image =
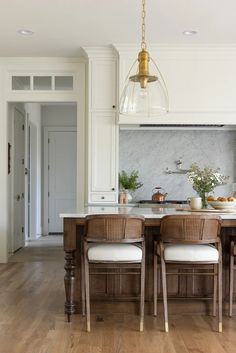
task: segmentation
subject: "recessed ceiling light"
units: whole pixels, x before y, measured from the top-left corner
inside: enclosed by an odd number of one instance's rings
[[[184,33],[182,34],[189,36],[196,35],[198,32],[194,30],[186,30],[182,32]]]
[[[26,29],[21,29],[17,31],[18,33],[18,34],[26,36],[29,36],[34,34],[34,32],[30,30]]]

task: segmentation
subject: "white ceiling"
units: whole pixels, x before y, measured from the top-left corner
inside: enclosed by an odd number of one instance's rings
[[[141,0],[0,0],[0,56],[78,56],[80,46],[90,46],[105,45],[115,43],[131,43],[136,44],[140,43],[140,24]],[[146,24],[146,37],[148,44],[176,44],[180,45],[193,44],[236,44],[236,0],[146,0],[147,15]],[[36,33],[32,36],[21,36],[16,32],[20,29],[30,29]],[[198,31],[197,36],[184,36],[182,32],[189,29]]]

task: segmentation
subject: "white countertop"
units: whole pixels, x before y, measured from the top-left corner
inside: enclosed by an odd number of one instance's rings
[[[75,210],[68,210],[68,212],[61,213],[60,216],[62,218],[83,218],[88,215],[99,214],[125,214],[142,215],[146,218],[161,218],[165,215],[182,215],[195,214],[199,214],[199,212],[183,211],[178,211],[174,208],[151,208],[125,207],[103,206],[91,206],[85,207],[81,209]],[[236,219],[236,212],[234,213],[212,213],[215,214],[220,215],[222,219]],[[210,213],[203,213],[206,214],[212,214]]]

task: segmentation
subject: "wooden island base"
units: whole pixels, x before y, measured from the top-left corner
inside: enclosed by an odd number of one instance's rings
[[[65,312],[70,320],[70,314],[81,313],[81,265],[81,252],[84,218],[64,218],[64,240],[65,262],[65,293],[66,295]],[[170,313],[182,313],[204,312],[207,308],[210,312],[213,289],[213,279],[208,276],[173,276],[168,276],[168,297],[176,300],[169,300],[170,306]],[[139,282],[137,276],[119,275],[119,271],[117,268],[117,275],[97,275],[91,276],[91,297],[92,301],[120,301],[117,308],[123,308],[123,301],[137,301],[137,297],[139,292]],[[158,238],[160,219],[152,219],[148,218],[145,223],[146,251],[146,278],[145,289],[146,313],[152,314],[153,286],[153,248],[154,240]],[[229,282],[229,247],[230,237],[236,234],[236,219],[223,219],[221,232],[223,253],[223,309],[226,310],[228,306]],[[158,291],[159,299],[162,299],[161,287],[159,278],[158,283]],[[130,311],[137,310],[138,305],[130,305]],[[208,299],[205,301],[197,301],[196,298],[203,299]],[[124,307],[127,312],[127,304]]]

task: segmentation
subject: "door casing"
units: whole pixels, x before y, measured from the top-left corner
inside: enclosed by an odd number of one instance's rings
[[[27,168],[27,148],[26,150],[27,142],[27,118],[25,110],[15,106],[12,107],[13,131],[13,154],[12,158],[13,164],[13,174],[12,172],[13,186],[12,199],[13,217],[12,221],[13,223],[12,230],[13,228],[12,241],[12,252],[13,252],[24,246],[27,235],[28,230],[27,223],[28,219],[27,200],[28,196],[27,189],[27,175],[25,175],[25,168]],[[21,153],[17,156],[16,152]],[[18,118],[15,114],[19,114]],[[16,158],[21,159],[16,161]],[[17,201],[18,197],[20,199]]]

